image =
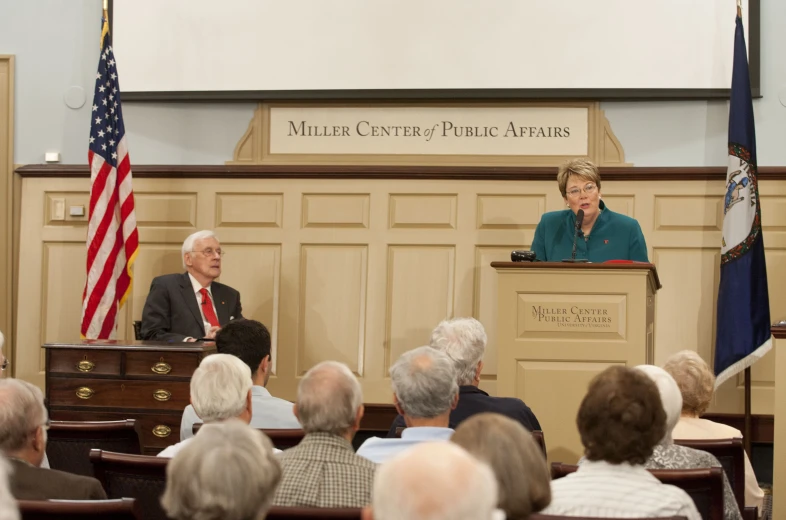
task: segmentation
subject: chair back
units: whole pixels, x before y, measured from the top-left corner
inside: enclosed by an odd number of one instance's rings
[[[739,508],[741,512],[745,509],[744,495],[745,483],[745,462],[743,441],[742,438],[732,438],[728,439],[710,440],[705,439],[699,440],[674,440],[675,444],[707,452],[715,456],[721,464],[729,481]]]
[[[722,520],[724,516],[723,499],[723,469],[715,467],[716,468],[693,469],[657,470],[653,469],[649,471],[664,484],[669,484],[681,488],[692,498],[697,509],[704,520]],[[556,462],[551,464],[552,479],[558,479],[576,471],[578,466]]]
[[[278,449],[283,450],[296,446],[304,438],[305,434],[304,430],[300,429],[256,429],[265,434],[271,441],[274,447]],[[202,426],[202,423],[195,423],[192,427],[192,431],[195,435]]]
[[[102,484],[109,498],[117,498],[128,497],[136,499],[141,513],[141,517],[147,520],[163,520],[167,519],[160,503],[160,499],[164,492],[166,485],[166,467],[170,459],[143,455],[133,455],[109,452],[94,449],[90,451],[89,458],[94,468],[95,476]]]
[[[358,508],[317,508],[295,507],[272,507],[265,517],[268,520],[290,520],[294,519],[301,520],[360,520],[362,517],[362,509]]]
[[[135,338],[135,340],[139,341],[143,340],[142,333],[142,322],[138,320],[133,322],[133,327]]]
[[[51,421],[48,436],[46,451],[47,457],[51,468],[85,476],[94,476],[93,469],[88,456],[91,449],[97,449],[116,452],[134,454],[141,454],[140,438],[137,424],[134,419],[114,421]]]
[[[549,515],[534,513],[528,517],[528,520],[613,520],[609,518],[599,517],[571,516]],[[674,516],[670,517],[661,517],[639,518],[636,520],[688,520],[683,516]],[[618,518],[617,518],[615,520],[627,520]],[[626,519],[631,520],[633,519]]]
[[[92,520],[141,520],[142,518],[135,500],[130,498],[125,498],[116,500],[64,501],[53,501],[45,500],[41,501],[21,500],[17,502],[21,515],[21,520],[79,520],[83,519]]]
[[[536,442],[540,448],[545,457],[547,457],[547,453],[546,448],[544,435],[543,431],[539,430],[532,430],[531,433],[533,438]]]

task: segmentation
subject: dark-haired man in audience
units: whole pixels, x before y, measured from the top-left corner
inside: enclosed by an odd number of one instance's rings
[[[358,450],[357,454],[377,463],[381,463],[416,444],[428,441],[448,441],[455,430],[448,427],[450,414],[458,402],[458,387],[454,365],[450,358],[444,353],[427,346],[423,346],[404,353],[389,370],[393,392],[393,401],[397,410],[404,418],[407,428],[401,432],[401,438],[386,439],[375,437],[369,439],[362,444]]]
[[[693,501],[685,491],[674,486],[663,484],[643,466],[666,432],[666,417],[656,385],[642,372],[622,366],[612,366],[597,375],[592,381],[579,409],[577,423],[586,459],[576,472],[552,482],[552,502],[541,514],[555,515],[616,518],[661,517],[683,516],[690,520],[702,520]]]
[[[542,429],[539,422],[530,408],[520,399],[508,397],[493,397],[478,388],[487,341],[487,336],[482,324],[474,318],[457,318],[443,321],[432,331],[430,346],[447,354],[453,361],[456,369],[459,388],[459,403],[450,415],[449,428],[455,428],[464,420],[478,413],[487,412],[499,413],[519,422],[530,431]],[[386,437],[392,438],[397,436],[396,430],[406,426],[404,418],[400,414],[395,420]]]
[[[216,338],[216,346],[218,353],[234,355],[242,360],[250,368],[252,375],[252,416],[250,424],[253,428],[266,429],[299,429],[300,425],[292,410],[291,402],[272,396],[266,388],[272,368],[271,351],[271,337],[266,327],[258,321],[244,319],[231,322],[218,331]],[[202,422],[194,410],[193,406],[189,405],[185,408],[181,421],[180,437],[182,441],[193,436],[193,424]]]
[[[48,418],[41,391],[35,386],[20,379],[0,379],[0,451],[8,458],[13,470],[10,479],[11,492],[17,500],[102,500],[107,498],[99,481],[93,478],[40,467],[46,453]]]

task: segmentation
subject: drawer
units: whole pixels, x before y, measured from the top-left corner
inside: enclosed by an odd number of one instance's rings
[[[49,354],[49,373],[54,374],[78,374],[121,375],[121,360],[122,352],[107,350],[85,350],[50,349]]]
[[[167,377],[185,377],[190,378],[197,367],[202,357],[202,353],[196,352],[134,352],[128,351],[126,355],[125,375],[130,376],[160,376],[165,379]]]
[[[136,419],[141,437],[140,441],[146,454],[156,454],[168,446],[180,442],[180,425],[182,414],[158,414],[107,412],[96,412],[69,410],[53,410],[51,414],[53,420],[84,421],[104,421],[128,419]]]
[[[93,379],[87,378],[61,378],[51,377],[49,381],[49,392],[50,406],[76,406],[88,408],[108,407],[115,408],[182,411],[189,403],[189,382]]]

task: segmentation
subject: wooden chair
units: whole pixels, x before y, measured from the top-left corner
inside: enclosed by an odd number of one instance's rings
[[[140,431],[134,419],[114,421],[51,421],[48,436],[46,451],[49,462],[51,468],[85,476],[93,476],[93,468],[88,457],[90,449],[98,449],[115,452],[134,454],[141,454],[140,437]]]
[[[142,518],[135,500],[128,498],[114,500],[82,501],[37,501],[21,500],[17,502],[21,515],[21,520],[79,520],[83,519],[92,520],[141,520]]]
[[[272,507],[265,517],[268,520],[360,520],[362,517],[362,509],[358,508],[315,508],[293,507]]]
[[[94,449],[89,452],[89,459],[93,465],[95,476],[102,484],[109,498],[119,498],[128,497],[136,499],[138,504],[141,515],[145,520],[163,520],[167,518],[160,504],[160,499],[164,492],[166,484],[166,467],[170,459],[151,456],[116,453]]]
[[[686,491],[693,500],[703,520],[723,520],[724,515],[723,500],[723,469],[715,467],[715,468],[674,470],[648,470],[663,483],[673,485]],[[558,479],[576,471],[579,466],[557,463],[551,465],[552,479]]]
[[[142,322],[138,320],[133,322],[133,327],[135,338],[135,340],[139,341],[143,340],[142,333]]]
[[[304,438],[305,432],[301,429],[257,429],[266,435],[277,449],[284,450],[298,445],[300,441]],[[196,434],[202,426],[202,423],[195,423],[192,428],[192,432]]]
[[[744,495],[745,481],[744,449],[742,438],[729,438],[731,439],[709,440],[674,440],[675,444],[707,452],[715,456],[721,464],[726,474],[741,512],[745,509]]]

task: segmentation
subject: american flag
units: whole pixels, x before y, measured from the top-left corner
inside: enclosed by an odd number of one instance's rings
[[[83,296],[81,334],[85,339],[115,339],[118,310],[125,302],[131,290],[132,268],[139,246],[132,186],[132,175],[122,114],[118,76],[108,26],[108,19],[105,12],[102,29],[101,53],[97,72],[92,110],[88,157],[91,170],[91,188],[87,244],[87,278]]]

